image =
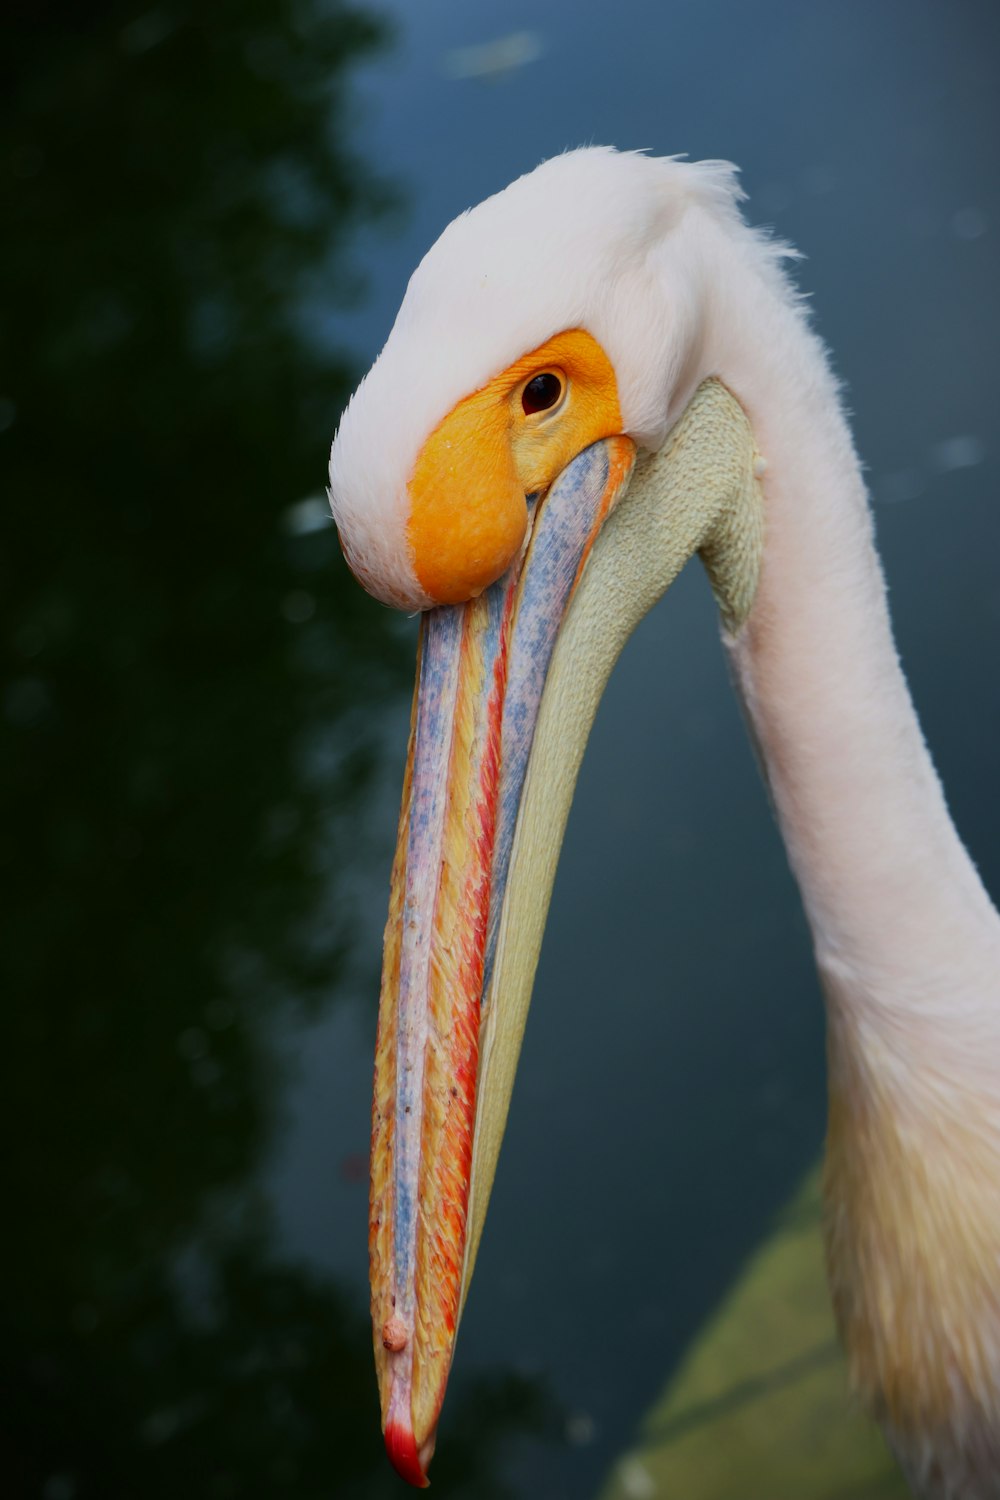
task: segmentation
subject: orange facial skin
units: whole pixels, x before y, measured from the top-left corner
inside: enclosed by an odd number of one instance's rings
[[[594,441],[623,432],[616,377],[610,361],[598,342],[581,328],[561,333],[522,357],[454,407],[424,442],[409,482],[410,510],[407,533],[418,583],[436,603],[460,603],[479,594],[509,567],[523,544],[527,526],[526,495],[545,490],[571,459]],[[521,398],[528,381],[546,371],[557,375],[563,386],[561,399],[549,410],[525,414]]]

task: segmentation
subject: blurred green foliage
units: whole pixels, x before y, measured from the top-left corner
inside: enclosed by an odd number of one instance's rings
[[[306,308],[360,294],[350,236],[392,205],[392,194],[348,148],[350,66],[385,40],[383,25],[341,0],[172,0],[150,9],[81,0],[26,0],[6,9],[0,154],[4,211],[0,456],[6,541],[0,555],[4,920],[6,1134],[0,1476],[4,1496],[67,1500],[121,1497],[326,1496],[398,1492],[380,1451],[367,1317],[328,1282],[279,1260],[252,1183],[273,1123],[281,1078],[272,1037],[283,1016],[334,1001],[348,943],[353,842],[375,752],[364,709],[404,690],[412,669],[398,627],[349,580],[321,502],[329,440],[354,372],[307,323]],[[545,1418],[528,1385],[468,1390],[463,1433],[450,1452],[451,1491],[489,1495],[490,1434]]]

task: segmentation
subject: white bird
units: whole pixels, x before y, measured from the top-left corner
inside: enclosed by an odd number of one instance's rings
[[[604,682],[629,632],[695,551],[706,564],[722,613],[723,637],[808,917],[828,1013],[827,1261],[834,1305],[855,1388],[880,1422],[916,1494],[941,1500],[1000,1497],[1000,921],[953,827],[896,658],[863,480],[828,360],[783,269],[784,247],[743,223],[733,169],[591,148],[546,163],[449,225],[414,273],[387,345],[345,412],[330,456],[331,499],[346,556],[365,587],[393,606],[424,611],[411,743],[387,926],[373,1117],[371,1225],[372,1304],[386,1443],[399,1470],[424,1483],[461,1309],[485,1215],[563,829],[580,760]]]

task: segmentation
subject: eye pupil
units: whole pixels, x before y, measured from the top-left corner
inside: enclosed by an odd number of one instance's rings
[[[522,406],[526,415],[549,409],[556,404],[562,393],[562,384],[558,376],[550,372],[544,372],[532,378],[525,387],[522,396]]]

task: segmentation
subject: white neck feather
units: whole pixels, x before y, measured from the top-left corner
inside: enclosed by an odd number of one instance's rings
[[[996,1040],[1000,1031],[1000,921],[955,830],[920,730],[895,650],[865,490],[826,354],[798,307],[776,293],[745,260],[728,232],[707,228],[702,253],[721,258],[710,278],[715,291],[701,373],[719,375],[743,404],[765,461],[765,542],[760,583],[752,612],[729,648],[814,936],[817,959],[837,998],[890,1025],[902,1020],[962,1026],[966,1042]],[[995,1051],[984,1060],[996,1080],[1000,1062]]]

